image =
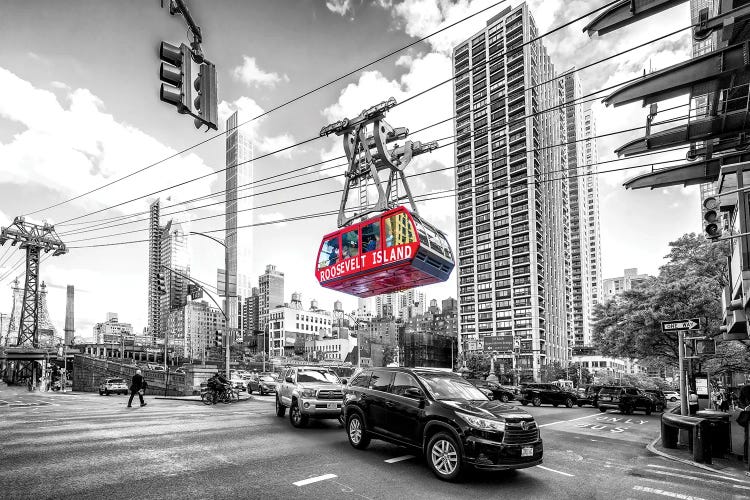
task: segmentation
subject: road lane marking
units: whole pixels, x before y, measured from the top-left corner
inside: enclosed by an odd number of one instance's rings
[[[701,497],[694,496],[677,493],[654,488],[637,485],[633,487],[634,490],[639,491],[646,493],[651,493],[665,496],[682,500],[706,500]]]
[[[557,424],[575,421],[587,418],[589,418],[596,415],[597,414],[590,414],[592,415],[588,415],[568,420],[558,421],[540,425],[538,425],[539,428]]]
[[[536,466],[536,467],[549,471],[560,474],[566,476],[571,477],[575,477],[573,476],[575,475],[564,472],[553,469],[539,465]]]
[[[744,484],[750,484],[750,482],[739,479],[729,476],[721,474],[715,474],[704,472],[684,471],[686,470],[670,467],[654,464],[647,464],[648,467],[663,469],[678,472],[686,472],[693,475],[700,475],[718,479],[728,480]]]
[[[319,476],[310,478],[292,483],[293,485],[298,486],[302,486],[317,482],[335,478],[338,476],[334,474],[326,474]]]
[[[384,462],[389,463],[395,463],[413,458],[415,457],[412,455],[405,455],[403,456],[397,457],[385,460],[384,461]]]
[[[690,479],[696,481],[701,481],[710,483],[721,484],[725,484],[718,480],[722,477],[714,477],[713,479],[709,479],[701,477],[696,477],[691,475],[685,474],[680,474],[673,472],[657,470],[654,470],[650,473],[669,476],[685,479]],[[750,490],[750,487],[746,486],[738,485],[732,485],[736,488],[741,489]],[[725,479],[731,479],[729,478],[722,478]]]

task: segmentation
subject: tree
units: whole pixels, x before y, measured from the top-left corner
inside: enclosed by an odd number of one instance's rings
[[[722,308],[720,299],[723,285],[727,282],[726,263],[728,248],[726,244],[709,242],[701,235],[689,233],[670,243],[670,252],[667,256],[668,262],[660,268],[659,277],[652,278],[604,303],[597,304],[594,308],[593,339],[602,354],[609,356],[632,358],[648,361],[664,362],[676,366],[678,358],[677,332],[661,332],[661,321],[694,317],[702,318],[702,333],[711,336],[718,335]]]
[[[383,348],[383,365],[386,366],[394,362],[395,358],[396,360],[397,351],[395,347],[391,345],[385,345]]]
[[[479,353],[463,353],[466,368],[473,374],[472,377],[477,378],[484,378],[489,375],[491,362],[489,354]]]

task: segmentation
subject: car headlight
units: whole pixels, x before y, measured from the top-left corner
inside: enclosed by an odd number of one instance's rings
[[[458,412],[456,414],[470,425],[470,426],[480,430],[505,432],[505,423],[500,421],[482,418]]]
[[[312,398],[316,396],[316,391],[313,389],[302,389],[299,394],[303,397]]]

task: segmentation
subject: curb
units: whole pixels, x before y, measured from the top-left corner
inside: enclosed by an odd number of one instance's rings
[[[154,399],[159,400],[173,400],[191,402],[197,402],[202,403],[201,397],[190,397],[168,396],[154,396],[153,400]],[[253,398],[243,398],[235,402],[259,401]]]
[[[647,451],[659,456],[688,465],[692,466],[717,474],[731,477],[735,475],[734,471],[730,472],[722,471],[694,461],[674,456],[656,449],[655,445],[661,438],[661,436],[657,436],[651,443],[646,446]]]

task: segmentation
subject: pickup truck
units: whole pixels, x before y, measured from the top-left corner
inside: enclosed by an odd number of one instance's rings
[[[343,400],[343,383],[335,373],[325,368],[314,366],[297,366],[286,368],[276,388],[276,413],[277,417],[283,417],[288,407],[289,411],[290,421],[293,426],[298,428],[306,426],[310,418],[323,419],[340,419]]]

